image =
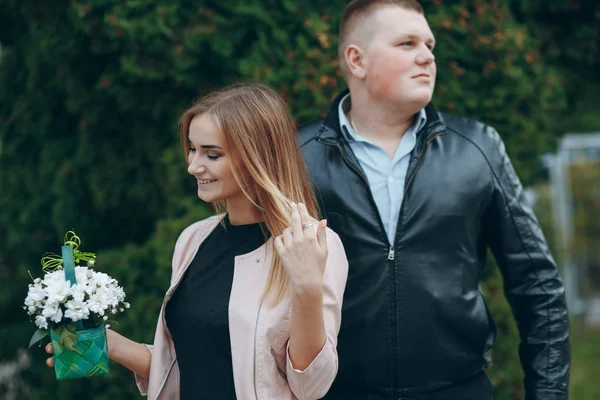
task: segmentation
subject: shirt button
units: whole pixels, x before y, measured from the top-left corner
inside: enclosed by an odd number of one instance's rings
[[[388,183],[391,184],[394,182],[394,177],[390,176],[388,179]]]

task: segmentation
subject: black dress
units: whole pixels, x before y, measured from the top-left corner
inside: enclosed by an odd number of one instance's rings
[[[226,215],[223,224],[219,224],[200,246],[198,251],[168,303],[165,312],[166,322],[173,339],[180,372],[180,394],[182,400],[197,399],[236,399],[234,384],[228,320],[228,305],[233,279],[234,257],[251,252],[265,243],[265,237],[260,223],[236,226],[231,224]]]

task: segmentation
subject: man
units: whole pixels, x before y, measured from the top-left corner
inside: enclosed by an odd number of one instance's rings
[[[338,349],[340,357],[339,373],[326,399],[394,399],[467,400],[492,398],[492,387],[485,373],[496,331],[479,288],[488,248],[492,250],[504,278],[505,290],[520,330],[520,357],[525,375],[526,399],[567,399],[569,367],[569,326],[562,282],[534,215],[524,202],[522,188],[496,130],[479,122],[436,112],[430,103],[436,77],[435,40],[420,5],[415,0],[353,0],[346,8],[341,22],[339,55],[348,90],[336,98],[325,120],[300,130],[299,140],[319,200],[330,226],[342,237],[350,264]]]

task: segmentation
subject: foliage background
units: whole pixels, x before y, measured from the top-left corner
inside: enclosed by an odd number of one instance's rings
[[[83,240],[83,250],[99,252],[98,268],[119,279],[132,305],[115,329],[138,341],[151,341],[162,297],[169,283],[171,253],[178,233],[192,221],[208,216],[211,210],[197,201],[193,180],[187,176],[176,132],[177,117],[190,102],[212,88],[240,81],[265,81],[283,94],[300,125],[325,115],[332,97],[345,86],[337,70],[337,23],[347,0],[287,0],[171,0],[141,1],[91,0],[42,2],[30,0],[0,0],[0,362],[12,361],[27,342],[34,329],[21,308],[29,279],[27,270],[38,276],[40,254],[59,247],[65,231],[73,228]],[[437,39],[438,80],[435,99],[436,108],[473,117],[494,125],[505,141],[519,175],[527,185],[539,179],[538,155],[553,150],[558,137],[568,130],[600,129],[598,90],[600,8],[594,1],[542,0],[422,1]],[[139,396],[130,373],[113,362],[110,376],[86,380],[57,382],[45,364],[42,348],[31,350],[32,364],[21,372],[16,382],[19,399],[122,399]],[[518,335],[502,293],[502,282],[493,264],[487,270],[485,292],[498,327],[492,374],[498,400],[522,398],[521,375],[517,354]],[[9,387],[0,381],[0,398]]]

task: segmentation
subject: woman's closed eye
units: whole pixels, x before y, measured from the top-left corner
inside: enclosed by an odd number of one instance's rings
[[[221,157],[221,155],[216,153],[213,153],[209,152],[208,154],[207,152],[207,157],[211,160],[216,160]]]

